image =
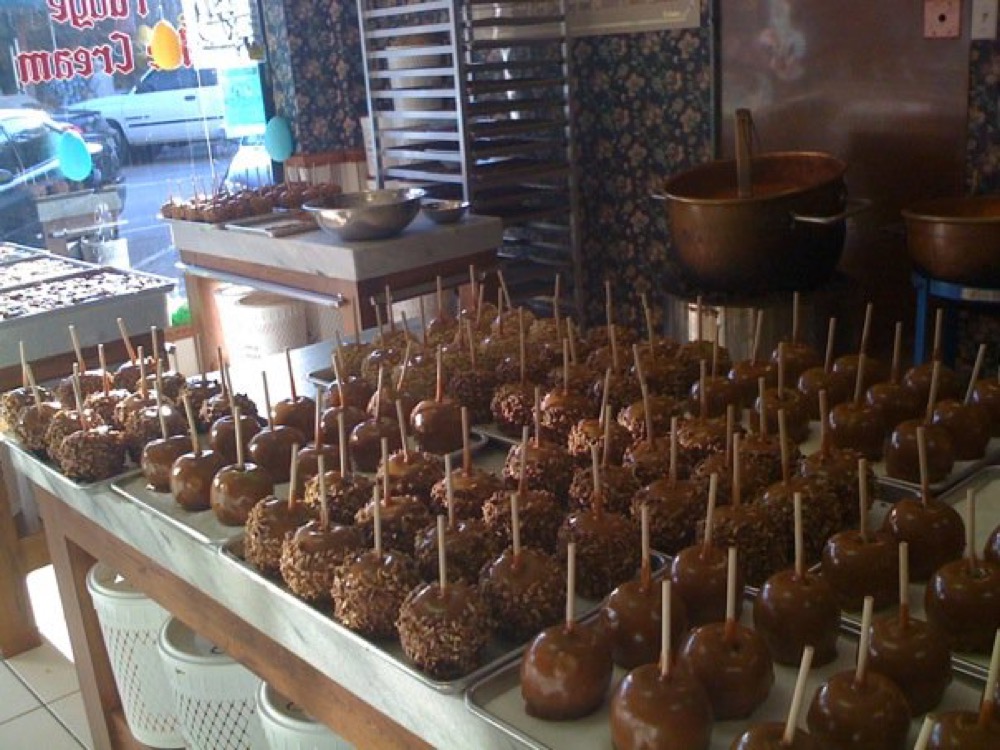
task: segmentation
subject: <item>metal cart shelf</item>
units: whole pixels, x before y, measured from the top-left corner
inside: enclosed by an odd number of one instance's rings
[[[478,0],[426,0],[386,8],[381,0],[358,0],[378,186],[400,182],[428,188],[433,196],[462,198],[471,202],[473,212],[501,217],[505,227],[504,246],[499,253],[513,298],[543,310],[551,307],[552,283],[557,272],[563,275],[563,310],[583,310],[576,181],[571,158],[570,74],[565,2],[560,0],[485,2]]]

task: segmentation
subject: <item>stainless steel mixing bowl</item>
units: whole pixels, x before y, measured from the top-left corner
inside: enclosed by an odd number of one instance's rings
[[[311,213],[322,229],[345,241],[385,239],[399,234],[410,224],[417,214],[426,191],[416,188],[389,189],[340,194],[305,203],[302,208]]]

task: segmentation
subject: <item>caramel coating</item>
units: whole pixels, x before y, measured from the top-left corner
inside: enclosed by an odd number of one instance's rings
[[[905,750],[911,715],[905,696],[895,682],[869,669],[862,684],[855,682],[854,670],[837,673],[817,689],[807,713],[807,723],[810,731],[824,746],[851,748],[855,750]]]
[[[610,647],[606,637],[595,627],[575,623],[571,626],[564,624],[554,625],[541,632],[532,642],[522,657],[520,670],[521,690],[526,712],[530,715],[544,720],[561,720],[581,718],[595,712],[603,702],[609,686],[613,667]]]
[[[703,687],[693,676],[677,667],[665,678],[660,675],[659,665],[648,663],[630,672],[617,687],[611,699],[611,729],[614,746],[620,750],[637,750],[641,748],[660,748],[672,750],[707,750],[710,744],[712,729],[712,713],[710,703]]]
[[[840,609],[835,595],[829,584],[821,577],[808,572],[799,577],[792,568],[774,574],[764,584],[754,602],[753,609],[754,628],[763,637],[776,663],[792,666],[800,664],[803,649],[809,644],[815,648],[814,665],[821,666],[836,658],[840,624]]]

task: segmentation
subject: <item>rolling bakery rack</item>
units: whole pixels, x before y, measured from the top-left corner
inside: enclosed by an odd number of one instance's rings
[[[474,213],[496,216],[504,221],[504,242],[499,254],[514,302],[550,308],[554,274],[562,273],[565,309],[583,310],[581,264],[578,243],[576,182],[572,166],[569,56],[565,0],[486,2],[482,0],[427,0],[388,7],[376,0],[358,0],[377,185],[404,183],[426,187],[433,196],[468,200]]]

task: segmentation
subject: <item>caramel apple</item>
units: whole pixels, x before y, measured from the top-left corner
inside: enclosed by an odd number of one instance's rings
[[[258,502],[249,513],[246,524],[243,545],[245,559],[265,575],[272,576],[280,575],[280,567],[285,539],[310,522],[315,516],[314,509],[296,500],[295,486],[296,478],[292,476],[287,500],[271,495]],[[292,456],[288,472],[291,476],[295,471],[295,462]],[[307,542],[304,546],[310,546]]]
[[[942,364],[936,359],[931,362],[913,367],[906,372],[903,379],[903,385],[914,393],[919,403],[925,403],[929,395],[934,366],[938,365],[940,369],[940,382],[937,396],[942,399],[960,399],[963,394],[962,383],[955,371]]]
[[[421,583],[415,564],[409,556],[401,552],[376,549],[359,553],[349,558],[347,562],[335,570],[331,592],[334,605],[334,617],[343,625],[370,638],[381,639],[390,638],[396,634],[396,625],[401,605],[412,590]]]
[[[610,646],[607,637],[599,627],[576,622],[574,604],[575,590],[575,547],[571,544],[568,548],[568,577],[566,603],[566,622],[546,628],[535,637],[522,656],[520,668],[521,692],[528,715],[545,720],[561,720],[581,718],[595,712],[603,702],[611,680],[613,665]]]
[[[347,406],[364,411],[374,394],[375,389],[368,381],[356,376],[347,376],[342,379],[337,377],[330,385],[325,398],[325,407],[332,408]]]
[[[794,666],[800,662],[804,648],[809,644],[815,648],[815,664],[819,666],[836,659],[840,624],[840,610],[834,591],[824,578],[805,569],[802,496],[796,492],[794,499],[795,523],[795,568],[779,571],[767,579],[754,601],[753,610],[754,627],[766,643],[776,663]]]
[[[601,608],[601,621],[611,640],[613,661],[627,670],[655,661],[659,653],[662,625],[662,586],[652,581],[648,511],[644,511],[642,522],[642,562],[639,576],[626,581],[615,588],[606,598]],[[687,631],[687,616],[684,604],[679,595],[671,590],[670,612],[672,642],[677,644]]]
[[[950,399],[939,400],[935,405],[931,419],[932,424],[944,428],[951,436],[956,460],[977,460],[984,456],[991,436],[992,428],[988,409],[973,402],[973,391],[985,357],[986,345],[982,343],[979,348],[964,400]]]
[[[1000,564],[979,559],[975,546],[975,505],[971,488],[967,493],[968,513],[965,544],[967,554],[965,558],[945,562],[935,569],[927,584],[924,603],[929,624],[943,632],[952,650],[965,652],[990,653],[995,635],[1000,626]]]
[[[268,425],[253,435],[248,444],[247,451],[251,461],[267,471],[275,483],[283,483],[288,481],[290,476],[290,466],[299,446],[305,443],[307,438],[296,427],[276,423],[273,417],[266,374],[262,373],[266,411],[268,415]]]
[[[712,709],[705,690],[691,672],[673,666],[672,644],[676,641],[673,635],[673,601],[669,581],[663,581],[658,599],[663,603],[660,618],[662,644],[658,662],[646,663],[632,670],[615,689],[610,705],[612,739],[615,747],[624,750],[643,748],[670,748],[674,750],[708,750],[712,728]]]
[[[204,449],[185,453],[177,458],[171,468],[170,477],[170,490],[174,500],[187,511],[202,511],[211,508],[210,494],[214,475],[228,463],[224,458],[211,449]]]
[[[595,414],[595,408],[591,400],[571,387],[570,379],[569,344],[564,339],[563,346],[563,381],[560,386],[548,392],[542,400],[540,406],[540,425],[543,438],[559,444],[565,444],[572,429],[582,420],[588,419]],[[610,377],[610,369],[605,377]]]
[[[792,320],[790,340],[780,342],[772,352],[771,359],[775,364],[779,364],[782,358],[782,349],[784,357],[788,382],[795,383],[801,374],[808,369],[823,365],[823,360],[819,352],[809,344],[800,340],[800,292],[793,292],[792,305]]]
[[[917,742],[926,739],[925,747],[934,750],[992,750],[1000,745],[1000,723],[996,711],[1000,696],[997,691],[998,677],[1000,670],[1000,630],[995,634],[983,697],[978,712],[963,710],[942,712],[926,719]]]
[[[148,442],[143,449],[140,464],[143,474],[147,480],[147,488],[157,492],[169,492],[171,487],[171,475],[174,463],[178,458],[186,453],[190,447],[188,435],[171,435]]]
[[[221,455],[231,463],[236,461],[237,455],[236,436],[237,432],[235,415],[221,417],[214,422],[209,433],[209,444],[211,448]],[[260,425],[254,417],[240,412],[240,432],[243,442],[241,449],[246,451],[251,440],[261,429]]]
[[[854,395],[853,401],[836,405],[831,409],[828,420],[830,442],[837,448],[851,448],[857,450],[868,460],[876,461],[882,458],[886,425],[882,414],[878,409],[867,404],[863,399],[864,374],[867,370],[867,357],[862,353],[858,358]]]
[[[777,387],[777,369],[776,364],[766,360],[759,359],[760,342],[763,320],[763,311],[759,309],[755,311],[755,322],[751,348],[750,359],[734,363],[728,374],[729,379],[738,387],[742,403],[748,404],[752,402],[757,392],[758,380],[763,377],[766,383],[765,387],[770,388]]]
[[[897,322],[895,326],[893,350],[889,381],[875,383],[867,388],[865,399],[867,404],[880,410],[887,430],[891,431],[900,423],[908,419],[914,419],[922,415],[923,403],[916,392],[904,386],[901,382],[900,362],[902,342],[902,322]]]
[[[911,553],[911,576],[914,581],[925,581],[941,566],[960,557],[965,545],[965,527],[961,517],[954,508],[936,499],[906,498],[894,503],[884,521],[883,529],[898,542],[903,541],[908,543]]]
[[[678,653],[678,663],[692,672],[705,688],[712,706],[712,715],[715,720],[723,720],[746,718],[766,699],[774,682],[773,662],[766,644],[759,634],[737,622],[737,598],[742,596],[742,588],[737,592],[737,574],[736,549],[730,547],[727,558],[726,621],[706,624],[692,630],[682,643]]]
[[[864,604],[857,665],[856,669],[836,673],[818,688],[808,709],[807,722],[810,732],[826,747],[847,747],[865,750],[901,750],[905,748],[910,725],[911,715],[905,695],[893,681],[868,667],[868,648],[872,615],[872,599],[867,597]]]
[[[860,609],[866,596],[872,597],[876,608],[886,607],[898,600],[898,584],[899,576],[897,542],[890,534],[883,531],[869,532],[867,518],[868,490],[867,482],[859,478],[859,529],[840,532],[829,538],[824,547],[822,557],[822,575],[834,590],[841,609],[856,611]],[[858,471],[861,476],[866,472]]]
[[[787,718],[784,723],[774,722],[754,723],[730,744],[730,750],[821,750],[822,746],[818,740],[797,726],[809,673],[813,664],[814,650],[812,646],[804,646]]]
[[[934,483],[944,480],[953,470],[955,457],[953,441],[949,432],[941,427],[925,424],[924,420],[906,420],[898,425],[892,433],[885,447],[885,461],[886,473],[889,477],[913,483],[920,481],[920,475],[917,440],[918,429],[924,431],[926,436],[928,481]]]
[[[985,408],[990,416],[991,436],[1000,438],[1000,370],[998,370],[998,378],[982,379],[975,383],[972,392],[972,402]]]
[[[320,416],[320,426],[323,443],[328,444],[339,444],[339,430],[338,421],[342,413],[344,417],[347,435],[349,435],[353,428],[367,419],[367,414],[361,409],[351,405],[344,407],[336,406],[325,409]]]
[[[224,525],[239,526],[245,525],[250,512],[257,502],[273,493],[274,484],[267,472],[256,465],[245,461],[241,426],[242,422],[239,407],[234,408],[235,436],[237,451],[236,463],[225,466],[218,471],[212,481],[210,493],[210,504],[218,520]]]
[[[444,396],[444,379],[442,367],[442,354],[439,346],[436,356],[436,388],[434,400],[422,400],[410,412],[409,423],[419,450],[440,455],[461,449],[463,441],[463,430],[460,404]]]
[[[453,679],[469,673],[481,663],[489,637],[490,617],[488,605],[477,587],[463,580],[455,580],[449,574],[446,522],[443,516],[438,516],[436,527],[438,582],[417,587],[411,591],[402,604],[396,624],[404,654],[425,672],[438,679]]]
[[[946,688],[952,680],[951,657],[948,644],[941,632],[926,622],[911,617],[909,605],[909,569],[908,544],[899,543],[900,595],[899,613],[875,620],[872,625],[869,646],[869,664],[873,670],[889,678],[903,691],[914,717],[926,713],[939,705]]]
[[[563,571],[556,559],[537,549],[523,547],[517,552],[510,546],[498,557],[482,569],[480,576],[480,587],[490,607],[497,632],[502,637],[514,642],[523,641],[559,620],[564,604],[564,594],[562,584]]]
[[[797,380],[797,388],[803,395],[807,403],[810,419],[814,420],[820,417],[819,400],[819,392],[825,391],[830,404],[835,405],[846,401],[851,397],[854,380],[849,374],[842,372],[835,372],[833,368],[833,350],[836,328],[836,319],[831,317],[829,323],[825,358],[822,366],[810,368],[802,373]]]
[[[351,431],[349,442],[351,457],[355,470],[365,472],[373,472],[377,469],[381,450],[380,445],[382,439],[388,439],[391,451],[400,449],[398,424],[395,420],[381,418],[367,420],[359,424]]]

